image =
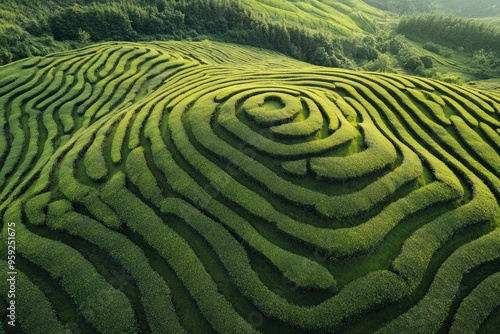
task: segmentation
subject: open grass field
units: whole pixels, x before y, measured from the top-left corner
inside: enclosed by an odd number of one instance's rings
[[[350,71],[312,66],[265,50],[211,42],[108,43],[69,52],[31,58],[0,67],[0,215],[2,224],[1,265],[6,269],[8,225],[15,224],[17,285],[15,330],[7,324],[7,282],[2,268],[0,286],[1,333],[432,333],[494,333],[500,326],[500,95],[497,91],[483,91],[410,76]]]

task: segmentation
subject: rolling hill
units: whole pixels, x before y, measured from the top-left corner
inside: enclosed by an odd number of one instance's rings
[[[455,14],[462,16],[473,18],[477,18],[490,17],[500,15],[500,4],[495,0],[477,0],[473,1],[459,0],[435,0],[434,3],[436,9],[439,10]]]
[[[388,17],[387,13],[383,11],[371,6],[360,0],[331,0],[321,1],[317,0],[299,1],[269,0],[243,0],[242,2],[249,7],[255,12],[271,18],[283,20],[285,22],[295,24],[300,24],[310,28],[323,30],[343,36],[350,36],[354,33],[370,32],[371,33],[376,31],[376,21]]]
[[[490,333],[500,325],[500,92],[475,90],[424,78],[318,67],[260,49],[206,41],[196,42],[101,43],[77,50],[21,60],[0,68],[0,215],[2,223],[1,262],[5,269],[9,227],[15,226],[17,285],[16,310],[19,333],[269,333],[436,333]],[[0,299],[3,321],[0,334],[13,330],[5,321],[9,301],[3,292]],[[6,280],[0,279],[2,291],[10,289]]]

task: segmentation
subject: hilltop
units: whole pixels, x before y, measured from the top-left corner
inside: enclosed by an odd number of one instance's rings
[[[7,222],[16,227],[17,314],[19,332],[34,334],[59,333],[307,333],[330,332],[351,333],[466,332],[490,333],[499,328],[500,272],[500,94],[412,76],[334,69],[307,64],[270,51],[244,46],[205,41],[201,42],[108,42],[43,57],[33,57],[0,67],[0,212],[2,226],[1,263],[6,268]],[[6,279],[0,281],[3,292],[8,290]],[[0,334],[11,329],[3,322]],[[2,295],[2,307],[9,301]]]

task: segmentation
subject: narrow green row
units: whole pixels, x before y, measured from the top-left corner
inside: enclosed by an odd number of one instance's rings
[[[71,296],[79,311],[100,333],[137,333],[137,328],[131,304],[123,293],[115,289],[99,275],[94,267],[76,250],[60,242],[44,238],[30,232],[22,223],[20,202],[16,202],[9,207],[4,216],[4,221],[16,221],[16,250],[24,257],[36,265],[41,267],[49,273],[53,279],[58,281],[63,289]]]
[[[95,220],[72,211],[72,206],[70,202],[63,200],[48,205],[47,225],[56,230],[60,230],[84,239],[95,245],[108,254],[122,266],[137,284],[141,295],[141,304],[145,311],[150,330],[154,333],[180,333],[184,332],[179,323],[172,305],[170,289],[160,276],[151,268],[141,249],[119,233],[108,229]]]
[[[274,126],[292,121],[302,110],[302,105],[300,99],[296,97],[284,94],[270,92],[248,97],[243,103],[241,107],[247,116],[255,122],[258,126],[265,127]],[[273,103],[272,107],[267,110],[266,105],[271,103]]]
[[[321,130],[324,122],[322,114],[317,105],[312,101],[308,99],[302,99],[302,103],[305,103],[305,107],[307,114],[306,119],[303,120],[271,127],[270,130],[274,135],[281,137],[290,139],[303,138],[311,137]]]
[[[457,116],[451,116],[450,119],[469,152],[473,152],[477,154],[482,160],[487,165],[492,169],[494,174],[499,175],[500,173],[500,156],[497,151],[481,138],[479,134],[467,125],[467,123]]]
[[[367,148],[364,151],[344,157],[315,157],[310,160],[310,167],[316,176],[321,179],[346,181],[348,180],[360,178],[367,175],[381,171],[394,163],[397,158],[397,153],[393,144],[382,134],[378,131],[376,127],[368,123],[360,123],[359,125],[362,130],[364,141]]]
[[[500,307],[500,272],[488,277],[477,286],[462,302],[454,317],[454,319],[450,329],[450,334],[473,334],[478,332],[481,325],[496,308]]]
[[[25,274],[19,270],[16,270],[16,289],[17,291],[15,301],[16,324],[26,333],[41,334],[51,333],[56,334],[70,334],[70,330],[66,328],[58,319],[51,304],[41,290],[34,284],[33,284]],[[0,280],[0,289],[5,292],[9,291],[8,272],[5,279]],[[0,260],[0,265],[3,269],[8,267],[7,262]],[[7,301],[7,292],[1,296]],[[11,321],[8,317],[6,321]],[[7,309],[7,315],[10,313]]]
[[[57,184],[61,192],[71,201],[83,204],[92,215],[100,221],[112,228],[118,228],[121,224],[119,219],[113,211],[107,205],[103,203],[99,197],[97,189],[88,185],[82,183],[76,179],[74,174],[75,168],[75,161],[79,158],[79,153],[87,149],[91,144],[93,137],[92,132],[88,131],[80,137],[77,143],[67,155],[61,161],[58,172],[58,180]]]
[[[436,273],[433,282],[426,295],[414,306],[407,312],[391,322],[377,333],[397,333],[401,332],[414,333],[434,333],[438,332],[447,316],[451,305],[460,287],[460,283],[464,275],[481,264],[500,258],[500,231],[498,230],[471,242],[463,246],[454,252],[443,264]],[[489,311],[491,307],[488,303],[483,303],[481,307],[481,311]],[[488,300],[488,296],[482,296],[483,299]]]
[[[132,193],[125,188],[125,177],[123,173],[118,173],[113,176],[102,192],[103,199],[116,210],[125,223],[133,232],[138,234],[165,259],[175,272],[177,276],[195,300],[202,314],[217,331],[227,333],[235,332],[246,333],[255,333],[254,329],[242,318],[219,292],[216,285],[205,269],[195,253],[183,239],[157,216],[152,209],[142,202]]]

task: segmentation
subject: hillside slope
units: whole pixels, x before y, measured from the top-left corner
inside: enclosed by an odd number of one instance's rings
[[[321,30],[325,29],[331,32],[345,36],[349,36],[354,33],[369,32],[376,32],[375,24],[376,20],[383,18],[387,15],[384,11],[377,9],[360,0],[331,0],[321,1],[317,0],[297,1],[271,0],[242,0],[242,2],[256,12],[272,18],[278,18],[289,23],[297,23],[312,28]]]
[[[478,18],[489,17],[500,15],[500,3],[496,0],[477,0],[473,1],[461,0],[435,0],[434,3],[436,9],[442,11],[455,14],[466,17],[474,18]]]
[[[386,16],[385,12],[374,8],[359,0],[338,0],[320,1],[316,0],[296,1],[274,0],[246,0],[238,1],[216,0],[196,0],[184,1],[162,0],[149,1],[141,0],[121,0],[101,1],[79,0],[49,0],[41,2],[24,0],[9,0],[0,2],[0,65],[29,56],[44,55],[48,53],[84,46],[90,42],[115,40],[126,41],[170,39],[191,39],[209,35],[219,39],[269,48],[283,52],[285,51],[276,47],[275,35],[283,35],[286,28],[303,31],[301,38],[312,40],[314,35],[323,34],[339,37],[351,37],[355,34],[373,33],[376,29],[375,22]],[[247,34],[258,36],[253,38]],[[296,45],[299,49],[303,45]]]
[[[71,330],[83,333],[311,333],[316,332],[367,333],[437,332],[441,328],[452,333],[473,332],[488,333],[499,326],[500,274],[500,93],[480,91],[415,77],[339,70],[313,66],[267,51],[221,43],[159,42],[155,43],[105,43],[70,52],[22,60],[0,68],[0,214],[2,226],[1,258],[6,267],[8,226],[16,225],[17,323],[22,333],[66,333]],[[8,301],[3,293],[0,299],[3,320]],[[4,321],[0,333],[12,329]],[[0,285],[5,292],[8,283],[3,279]]]

